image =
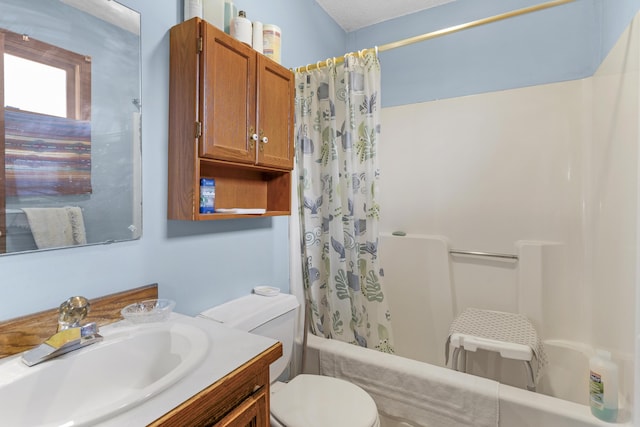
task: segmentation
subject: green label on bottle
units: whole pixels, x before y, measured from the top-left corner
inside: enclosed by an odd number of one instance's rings
[[[604,409],[604,386],[601,375],[594,372],[590,370],[590,377],[589,381],[590,389],[590,400],[591,406],[595,407],[600,410]]]

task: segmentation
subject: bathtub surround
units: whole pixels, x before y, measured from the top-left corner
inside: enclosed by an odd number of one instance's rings
[[[344,63],[310,71],[296,72],[296,166],[298,174],[301,241],[291,241],[291,248],[302,248],[301,258],[306,305],[310,317],[309,326],[313,333],[385,352],[394,353],[390,317],[384,290],[382,273],[378,261],[378,224],[379,218],[377,153],[379,142],[380,67],[377,56],[372,51],[362,55],[349,55]]]
[[[385,279],[388,283],[387,288],[387,296],[390,306],[397,308],[393,311],[394,341],[396,352],[401,356],[445,367],[444,344],[448,337],[448,330],[454,319],[455,308],[451,290],[451,276],[449,266],[448,241],[435,235],[425,239],[420,236],[396,237],[381,231],[380,236],[380,256],[384,263]],[[398,257],[384,254],[403,254]]]
[[[471,307],[525,314],[537,328],[549,355],[549,365],[541,380],[539,392],[587,405],[588,358],[597,347],[610,351],[620,368],[621,404],[628,412],[634,398],[634,300],[636,279],[637,231],[639,80],[639,17],[635,18],[593,77],[564,82],[383,109],[383,138],[395,141],[393,146],[381,145],[381,206],[385,213],[381,220],[381,229],[390,237],[381,239],[380,254],[389,293],[389,305],[393,314],[400,305],[407,309],[393,317],[398,354],[415,339],[422,349],[442,347],[443,321],[434,322],[423,306],[434,307],[446,320]],[[448,256],[447,250],[453,248],[519,254],[517,263]],[[481,353],[472,364],[477,373],[504,378],[504,370],[520,375],[521,367],[497,367],[500,360]],[[442,356],[425,349],[421,360],[442,365]],[[417,323],[425,326],[419,332],[431,331],[433,338],[411,336]],[[407,237],[393,237],[388,234],[395,230],[407,231]],[[396,292],[396,288],[409,287],[412,279],[415,291]],[[429,196],[409,199],[402,195],[418,193]],[[426,281],[435,276],[448,283]],[[415,263],[398,259],[399,252]],[[427,275],[425,263],[436,269]],[[435,258],[445,263],[433,266]],[[418,241],[425,235],[428,243]]]

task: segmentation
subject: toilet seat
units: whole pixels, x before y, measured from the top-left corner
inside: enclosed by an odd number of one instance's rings
[[[285,427],[324,427],[328,426],[337,427],[374,427],[379,426],[378,414],[376,405],[372,398],[361,388],[344,380],[326,376],[301,374],[272,393],[270,403],[272,416]]]

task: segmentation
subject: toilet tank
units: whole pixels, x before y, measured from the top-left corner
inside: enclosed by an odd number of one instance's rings
[[[299,304],[295,296],[281,293],[274,296],[264,296],[252,294],[235,299],[203,312],[198,316],[219,322],[228,327],[275,339],[281,342],[283,347],[283,356],[270,366],[270,378],[272,382],[278,379],[285,371],[292,357],[297,315]]]

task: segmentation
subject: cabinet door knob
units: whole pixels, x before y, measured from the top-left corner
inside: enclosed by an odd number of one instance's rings
[[[261,139],[261,142],[265,144],[268,143],[268,138],[265,136],[264,135]]]
[[[254,141],[258,141],[258,134],[254,133],[251,135],[251,139]]]

